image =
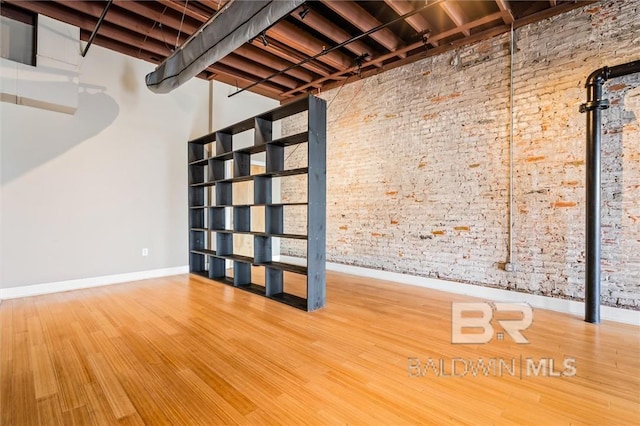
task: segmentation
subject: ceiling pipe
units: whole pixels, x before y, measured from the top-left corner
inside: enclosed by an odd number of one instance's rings
[[[83,58],[85,57],[97,34],[100,28],[109,9],[113,2],[113,0],[108,0],[108,1],[100,17],[99,18],[95,28],[91,34],[87,43],[87,44],[81,54]]]
[[[601,111],[609,107],[609,101],[602,98],[602,87],[607,80],[640,72],[640,60],[611,67],[603,67],[592,72],[587,79],[585,86],[587,90],[587,102],[580,106],[580,112],[586,113],[586,124],[587,128],[586,143],[586,271],[585,296],[585,322],[600,324],[601,267],[601,128],[602,122]]]

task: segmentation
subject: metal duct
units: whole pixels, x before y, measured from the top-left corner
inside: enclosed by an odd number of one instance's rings
[[[146,76],[145,80],[148,88],[155,93],[168,93],[181,85],[233,51],[249,40],[255,37],[300,6],[305,0],[237,0],[232,3],[221,13],[208,22],[192,37],[162,63],[151,73]]]

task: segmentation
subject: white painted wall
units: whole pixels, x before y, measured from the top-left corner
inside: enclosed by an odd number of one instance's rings
[[[207,133],[209,111],[208,82],[196,78],[169,95],[152,94],[144,85],[144,76],[153,69],[153,65],[93,45],[79,68],[78,112],[72,115],[8,103],[0,103],[1,147],[0,287],[5,288],[182,266],[188,263],[186,140]],[[149,248],[149,257],[141,257],[142,247]]]
[[[279,102],[248,92],[228,98],[234,88],[225,84],[194,79],[168,95],[153,94],[145,87],[144,76],[153,69],[153,65],[93,45],[85,58],[74,62],[80,48],[77,29],[40,16],[41,25],[57,30],[58,36],[40,40],[37,66],[12,74],[12,79],[5,79],[5,65],[18,69],[9,61],[3,63],[3,84],[23,93],[37,93],[37,109],[28,102],[0,103],[0,287],[4,294],[14,297],[122,281],[122,277],[152,276],[143,272],[176,271],[188,263],[188,247],[186,141],[209,132],[210,121],[214,130],[276,107]],[[42,81],[56,82],[55,75],[63,75],[75,85],[75,107],[70,92],[61,95],[55,86]],[[43,109],[49,102],[78,108],[74,115]],[[51,70],[56,67],[69,71],[74,78]],[[142,248],[149,248],[149,256],[142,257]],[[245,136],[243,143],[252,143],[252,139]],[[211,83],[213,97],[208,97]],[[280,135],[277,126],[273,134]]]

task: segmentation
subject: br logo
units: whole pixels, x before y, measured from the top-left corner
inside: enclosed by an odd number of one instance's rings
[[[511,319],[496,319],[497,323],[501,326],[509,337],[518,344],[524,344],[529,343],[521,331],[526,329],[532,324],[533,316],[532,308],[526,303],[501,303],[473,302],[467,303],[453,301],[451,313],[451,342],[455,344],[481,344],[490,342],[495,335],[499,341],[504,339],[504,332],[494,333],[492,322],[495,313],[512,313],[508,316],[519,316],[519,318]]]

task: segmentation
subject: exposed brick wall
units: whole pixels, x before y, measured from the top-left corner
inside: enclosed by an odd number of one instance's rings
[[[591,71],[605,65],[615,65],[640,58],[640,0],[599,3],[515,30],[517,51],[514,57],[514,259],[517,272],[503,271],[508,252],[509,134],[509,38],[508,34],[392,70],[321,94],[330,103],[328,115],[327,257],[329,261],[580,300],[584,297],[585,116],[577,111],[585,96],[584,81]],[[603,304],[640,309],[640,75],[636,75],[608,82],[604,90],[612,105],[604,114],[603,151]],[[305,246],[284,241],[282,254],[297,255]],[[283,122],[283,133],[293,133],[303,125],[302,119]],[[283,200],[306,189],[293,185],[283,185]],[[289,158],[291,165],[307,161],[298,151]]]

